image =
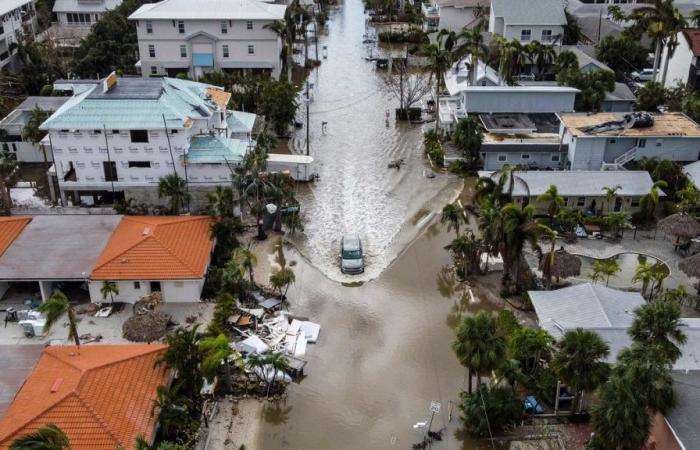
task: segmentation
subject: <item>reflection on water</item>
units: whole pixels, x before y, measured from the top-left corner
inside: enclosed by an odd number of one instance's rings
[[[637,267],[639,263],[645,261],[649,264],[654,264],[661,261],[656,258],[636,253],[622,253],[613,257],[618,263],[620,267],[620,271],[615,275],[610,277],[609,283],[609,287],[624,289],[634,288],[641,289],[642,283],[632,281]],[[582,260],[580,279],[586,279],[590,281],[589,277],[593,270],[593,264],[597,259],[580,255],[581,262]]]
[[[320,181],[307,187],[300,187],[297,195],[304,208],[305,236],[298,244],[303,254],[328,277],[341,282],[365,281],[376,278],[396,256],[398,251],[410,236],[412,229],[421,225],[410,221],[427,202],[432,210],[449,200],[460,183],[455,177],[440,175],[433,179],[426,178],[423,174],[427,167],[421,146],[422,135],[420,126],[398,123],[386,120],[386,111],[398,106],[398,100],[392,97],[382,78],[386,72],[376,72],[373,62],[364,61],[368,49],[361,43],[366,29],[362,0],[350,0],[331,16],[328,35],[320,43],[328,46],[328,57],[309,79],[313,86],[313,98],[310,108],[310,153],[315,159]],[[366,255],[365,274],[353,276],[340,274],[338,252],[341,236],[346,233],[360,234]],[[305,153],[305,128],[297,131],[290,143],[293,152]],[[386,168],[389,161],[402,157],[406,163],[400,170]],[[300,108],[298,121],[305,124],[305,108]],[[428,202],[439,193],[446,195],[445,200]],[[327,122],[325,132],[321,122]]]

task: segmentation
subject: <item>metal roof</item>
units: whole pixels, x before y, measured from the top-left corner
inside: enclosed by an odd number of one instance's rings
[[[122,0],[95,0],[91,1],[71,0],[56,0],[53,9],[53,13],[66,12],[101,12],[114,9],[122,3]]]
[[[686,165],[683,170],[690,180],[696,187],[696,188],[700,189],[700,161],[699,161]]]
[[[604,196],[603,188],[618,185],[622,188],[617,194],[624,196],[642,196],[648,194],[653,186],[653,182],[648,172],[644,171],[514,171],[517,181],[513,191],[514,196],[528,196],[528,189],[530,197],[535,197],[545,192],[552,185],[557,186],[560,195],[565,197],[586,196]],[[479,171],[479,177],[499,177],[499,172]]]
[[[229,131],[233,133],[251,133],[253,130],[256,118],[256,114],[239,111],[229,111],[228,114],[227,123]]]
[[[564,4],[562,0],[491,0],[491,9],[495,17],[505,17],[505,25],[566,25],[567,23],[564,11]]]
[[[675,407],[668,412],[665,417],[676,436],[682,443],[684,450],[700,450],[700,427],[697,426],[700,421],[700,410],[698,406],[700,403],[700,371],[696,370],[691,371],[672,371],[671,375],[675,382],[674,385],[677,396],[677,401]]]
[[[248,142],[243,140],[235,139],[231,139],[217,135],[197,135],[192,138],[186,157],[187,163],[215,163],[236,162],[241,161],[247,150],[248,146]]]
[[[103,93],[103,84],[99,83],[84,92],[75,95],[42,124],[42,129],[99,129],[105,127],[115,129],[162,129],[164,115],[168,128],[184,128],[192,120],[209,118],[218,108],[206,90],[217,87],[207,84],[171,78],[119,78],[115,87]]]
[[[104,246],[123,217],[118,215],[39,215],[33,217],[21,233],[0,257],[0,280],[82,280],[88,277]]]
[[[4,361],[3,368],[0,372],[0,417],[2,417],[29,375],[30,375],[36,364],[41,356],[44,346],[42,345],[2,345],[0,348],[0,361]]]
[[[159,2],[143,5],[130,16],[129,20],[158,19],[208,19],[213,20],[230,19],[253,20],[282,20],[284,16],[286,5],[270,4],[254,0],[199,0],[194,8],[191,0],[164,0]]]
[[[551,291],[527,291],[542,327],[556,338],[561,337],[567,329],[582,328],[593,328],[626,327],[630,326],[634,318],[632,311],[645,303],[643,297],[637,292],[626,292],[596,284],[586,283]]]
[[[0,15],[3,15],[16,9],[22,6],[27,4],[32,3],[33,0],[3,0],[0,4]]]

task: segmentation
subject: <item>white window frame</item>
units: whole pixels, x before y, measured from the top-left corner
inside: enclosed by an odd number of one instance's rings
[[[532,30],[530,29],[522,29],[520,38],[521,42],[530,42],[532,39]],[[525,36],[527,33],[527,38],[525,38]]]
[[[578,208],[582,208],[586,206],[586,197],[577,197],[576,200],[576,207]]]
[[[148,47],[149,58],[154,58],[156,57],[156,53],[155,46],[154,44],[149,44]]]
[[[507,162],[508,160],[507,154],[498,154],[497,157],[497,161],[500,162]]]
[[[553,33],[552,29],[543,29],[541,35],[541,41],[544,42],[551,42],[553,38]]]
[[[226,20],[221,20],[220,23],[220,30],[222,34],[228,34],[228,21]]]
[[[184,20],[179,20],[178,22],[177,20],[178,34],[185,34],[185,24]]]
[[[152,75],[156,75],[158,74],[158,70],[157,66],[151,66],[151,73]]]
[[[255,54],[255,52],[254,45],[248,45],[248,54],[251,55]]]
[[[187,46],[183,44],[182,43],[179,47],[180,51],[180,57],[185,58],[187,58]]]
[[[225,45],[222,45],[222,57],[225,58],[229,58],[230,56],[229,46],[227,44],[223,44]]]
[[[152,34],[153,32],[152,21],[150,20],[146,20],[145,23],[146,33],[148,34]]]
[[[253,21],[250,21],[250,20],[246,22],[246,29],[249,30],[253,30]]]
[[[521,154],[521,160],[528,160],[528,162],[531,158],[531,155],[528,153],[525,153]]]
[[[561,160],[561,156],[558,154],[551,154],[551,162],[560,162]]]

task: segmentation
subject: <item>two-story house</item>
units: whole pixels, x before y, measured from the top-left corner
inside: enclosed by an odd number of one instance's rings
[[[240,162],[251,144],[250,136],[254,120],[251,114],[233,112],[225,109],[231,95],[218,87],[191,81],[167,78],[118,78],[113,73],[88,89],[75,94],[42,124],[41,128],[48,131],[54,163],[50,171],[57,179],[61,199],[64,204],[70,199],[73,204],[109,203],[112,198],[131,198],[149,203],[161,203],[157,197],[158,180],[165,175],[176,174],[187,182],[188,188],[195,201],[217,185],[230,182],[231,169]]]
[[[15,58],[13,58],[16,52],[12,48],[12,44],[17,43],[20,35],[33,35],[37,32],[37,27],[35,7],[35,0],[3,0],[0,4],[0,69],[12,64]]]
[[[57,19],[56,24],[49,30],[53,36],[61,41],[62,45],[71,45],[75,46],[79,45],[80,38],[84,37],[88,34],[92,27],[106,12],[119,6],[123,0],[57,0],[54,4],[53,11]]]
[[[563,0],[491,0],[488,32],[503,35],[507,40],[516,39],[525,44],[534,41],[539,41],[543,43],[554,43],[558,37],[562,36],[567,23]]]
[[[682,113],[671,113],[643,114],[635,113],[561,114],[560,141],[568,146],[567,167],[573,170],[613,170],[622,168],[625,164],[643,157],[663,159],[681,162],[692,162],[700,159],[700,126]]]
[[[278,78],[281,68],[280,54],[282,47],[280,37],[267,26],[283,18],[287,6],[252,0],[200,0],[194,4],[188,0],[164,0],[159,2],[143,5],[128,18],[136,24],[140,58],[139,64],[143,77],[164,75],[173,77],[180,73],[185,73],[196,79],[208,72],[215,71],[233,72],[248,71],[270,74]]]
[[[668,70],[664,85],[667,88],[672,88],[680,84],[687,86],[696,90],[700,90],[700,28],[686,29],[679,32],[676,37],[677,45],[668,62],[666,61],[669,57],[668,47],[664,46],[660,65],[661,70],[668,64]],[[661,71],[657,76],[657,80],[661,80]]]

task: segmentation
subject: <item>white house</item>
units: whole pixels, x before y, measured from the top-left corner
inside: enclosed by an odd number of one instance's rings
[[[528,43],[532,41],[539,41],[543,43],[554,43],[557,38],[563,35],[564,27],[567,23],[565,13],[563,0],[492,0],[489,19],[489,32],[502,35],[507,39],[516,39],[523,43]]]
[[[695,162],[687,165],[683,168],[684,173],[688,178],[691,183],[697,188],[695,189],[700,189],[700,160]]]
[[[278,35],[266,26],[284,18],[286,6],[254,0],[201,0],[194,4],[188,0],[164,0],[159,2],[143,5],[128,18],[136,24],[139,48],[141,72],[143,76],[160,75],[175,76],[179,73],[185,73],[196,79],[205,73],[218,70],[227,72],[252,71],[269,74],[278,78],[281,68],[280,53],[283,46]]]
[[[700,66],[698,59],[700,56],[700,29],[696,28],[692,29],[684,29],[677,34],[677,40],[678,44],[671,56],[668,62],[668,69],[665,81],[664,86],[668,88],[674,87],[680,84],[696,89],[700,89],[700,76],[698,76],[698,70]],[[661,80],[661,72],[665,66],[668,55],[668,49],[664,45],[660,66],[660,70],[657,79]]]
[[[89,287],[90,297],[93,302],[115,302],[135,303],[143,297],[157,291],[161,292],[163,301],[171,303],[176,302],[199,302],[214,243],[210,235],[211,219],[205,216],[125,216],[113,232],[89,276]],[[101,291],[106,281],[115,283],[119,293],[105,298]]]
[[[33,143],[24,138],[23,132],[31,118],[32,110],[38,108],[48,113],[53,113],[70,98],[66,97],[46,97],[32,96],[29,97],[4,118],[0,122],[0,130],[4,131],[4,136],[0,138],[1,151],[7,154],[12,155],[20,162],[37,162],[52,161],[51,149],[39,143]]]
[[[11,49],[12,44],[17,43],[20,34],[33,35],[37,32],[37,26],[35,6],[35,0],[3,0],[0,4],[0,69],[4,68],[12,63],[16,52]]]
[[[693,162],[700,159],[700,127],[683,113],[667,113],[647,114],[648,120],[630,113],[562,114],[560,134],[562,143],[568,145],[567,167],[573,170],[584,170],[619,169],[629,162],[643,157],[663,159],[682,162]]]
[[[54,4],[53,11],[56,16],[57,20],[56,24],[48,31],[50,35],[59,40],[62,45],[79,45],[80,38],[84,37],[88,34],[92,27],[106,12],[119,6],[123,0],[57,0]]]
[[[113,74],[103,80],[74,95],[43,123],[41,128],[48,131],[54,163],[53,172],[57,178],[62,202],[66,202],[68,196],[75,204],[99,202],[102,197],[110,198],[124,196],[151,203],[157,203],[156,189],[159,177],[174,173],[186,180],[191,192],[230,181],[230,166],[239,163],[251,144],[251,135],[254,119],[250,114],[233,112],[225,109],[231,95],[217,87],[196,82],[167,78],[118,78]]]
[[[439,8],[439,29],[446,29],[450,31],[459,32],[465,27],[471,29],[479,22],[481,13],[488,10],[491,0],[436,0],[436,4]]]

